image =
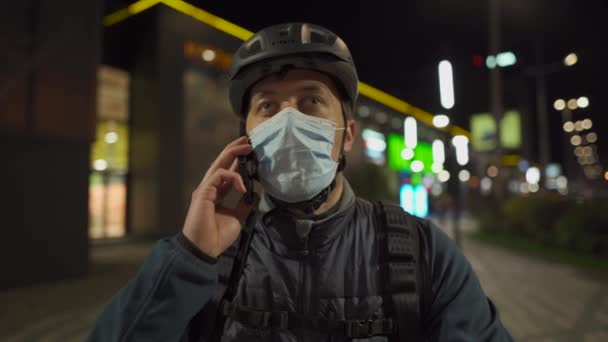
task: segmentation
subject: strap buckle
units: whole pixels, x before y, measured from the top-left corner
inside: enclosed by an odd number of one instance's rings
[[[379,333],[376,326],[375,327],[374,322],[376,321],[369,320],[365,321],[346,321],[346,335],[350,338],[355,338],[370,337]]]

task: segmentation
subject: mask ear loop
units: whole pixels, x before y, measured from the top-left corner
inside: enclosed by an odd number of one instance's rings
[[[346,138],[347,128],[347,120],[344,102],[342,100],[341,103],[341,107],[343,116],[344,126],[344,130],[342,139],[341,143],[339,159],[338,163],[337,173],[342,171],[345,169],[346,165],[346,160],[344,152],[345,136]]]

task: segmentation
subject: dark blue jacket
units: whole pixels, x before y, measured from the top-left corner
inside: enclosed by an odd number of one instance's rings
[[[355,198],[347,184],[338,207],[331,214],[313,221],[289,219],[268,208],[258,221],[251,249],[235,300],[237,306],[255,310],[296,312],[305,315],[331,319],[382,317],[381,279],[378,274],[378,257],[372,208],[369,202]],[[137,275],[108,304],[99,318],[88,341],[190,341],[194,331],[200,331],[200,322],[192,323],[195,315],[202,313],[211,318],[216,311],[211,304],[218,287],[218,267],[214,259],[204,255],[181,234],[158,242]],[[501,323],[495,306],[485,295],[473,270],[457,246],[440,230],[427,221],[421,221],[420,240],[428,254],[432,294],[429,312],[424,313],[423,321],[428,341],[513,341]],[[330,336],[318,331],[266,331],[229,319],[226,323],[222,341],[344,341],[338,336]],[[388,341],[383,335],[359,341]],[[208,326],[196,340],[207,341]],[[303,248],[309,249],[309,253],[292,253]],[[307,241],[302,241],[303,230]]]

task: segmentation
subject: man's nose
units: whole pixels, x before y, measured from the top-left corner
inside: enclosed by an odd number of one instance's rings
[[[293,98],[286,99],[282,101],[281,102],[280,106],[280,110],[282,110],[288,107],[294,108],[298,110],[300,110],[298,107],[298,102],[296,98],[295,97],[291,97]]]

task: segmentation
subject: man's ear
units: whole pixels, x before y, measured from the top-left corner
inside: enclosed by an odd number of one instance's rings
[[[344,147],[343,148],[344,152],[350,152],[354,143],[356,137],[357,131],[357,125],[355,120],[349,119],[347,122],[345,133],[344,143]]]

